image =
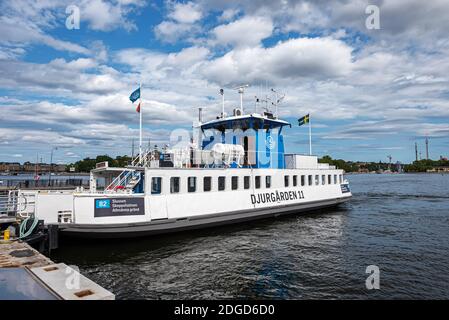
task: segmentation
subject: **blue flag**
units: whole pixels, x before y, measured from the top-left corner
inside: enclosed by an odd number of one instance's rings
[[[140,87],[133,92],[132,93],[129,98],[133,103],[140,98]]]

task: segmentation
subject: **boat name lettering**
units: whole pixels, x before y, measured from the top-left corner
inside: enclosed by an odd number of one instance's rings
[[[254,194],[251,195],[251,200],[252,204],[267,203],[279,203],[285,201],[289,201],[293,200],[304,199],[304,195],[303,191],[299,190],[300,191],[277,191],[277,190],[274,192],[270,192]]]

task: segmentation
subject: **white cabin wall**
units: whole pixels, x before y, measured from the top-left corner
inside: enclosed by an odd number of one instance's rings
[[[293,169],[289,170],[269,169],[192,169],[166,170],[148,169],[146,173],[149,208],[151,219],[172,218],[177,218],[251,209],[255,207],[264,207],[275,206],[279,204],[270,202],[258,204],[253,204],[251,200],[251,194],[274,192],[303,191],[305,199],[292,200],[281,204],[289,204],[323,200],[325,199],[342,197],[340,183],[334,184],[334,174],[343,175],[343,170],[303,170]],[[163,177],[162,195],[150,195],[151,187],[151,177]],[[170,194],[170,177],[180,177],[180,192]],[[187,193],[187,178],[191,176],[197,177],[197,192]],[[208,192],[203,192],[203,179],[206,175],[212,177],[212,190]],[[226,190],[218,191],[218,176],[226,176]],[[308,180],[307,175],[313,175],[312,186],[301,186],[301,175],[305,175],[306,185]],[[231,182],[232,176],[239,176],[239,190],[231,190]],[[245,190],[243,186],[244,176],[251,176],[251,188]],[[261,175],[261,189],[254,189],[254,180],[257,175]],[[271,188],[265,188],[265,179],[266,175],[271,175],[272,183]],[[284,175],[289,175],[290,179],[289,188],[284,187]],[[297,186],[293,188],[293,175],[297,175]],[[315,185],[315,175],[319,175],[319,185]],[[332,183],[329,185],[327,180],[330,173],[332,177]],[[322,175],[325,175],[325,185],[322,184]]]

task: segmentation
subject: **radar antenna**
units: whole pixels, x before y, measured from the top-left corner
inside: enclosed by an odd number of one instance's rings
[[[249,85],[247,84],[245,85],[243,85],[233,88],[234,90],[238,90],[238,92],[240,95],[240,108],[242,112],[243,115],[243,96],[245,88],[249,87]]]

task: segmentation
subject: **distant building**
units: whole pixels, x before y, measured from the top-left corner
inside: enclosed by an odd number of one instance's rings
[[[51,171],[57,173],[61,173],[66,171],[66,165],[60,164],[53,164],[52,166],[49,164],[41,163],[35,164],[37,163],[25,162],[22,166],[20,163],[16,163],[0,162],[0,172],[14,173],[18,173],[22,172],[27,173],[32,173],[36,172],[36,168],[39,173],[49,172]]]
[[[427,169],[426,172],[431,173],[449,173],[449,166],[445,167],[435,167],[431,169]]]
[[[15,163],[17,162],[11,163],[5,162],[1,162],[0,165],[0,172],[2,172],[17,173],[21,171],[21,167],[20,163]]]

